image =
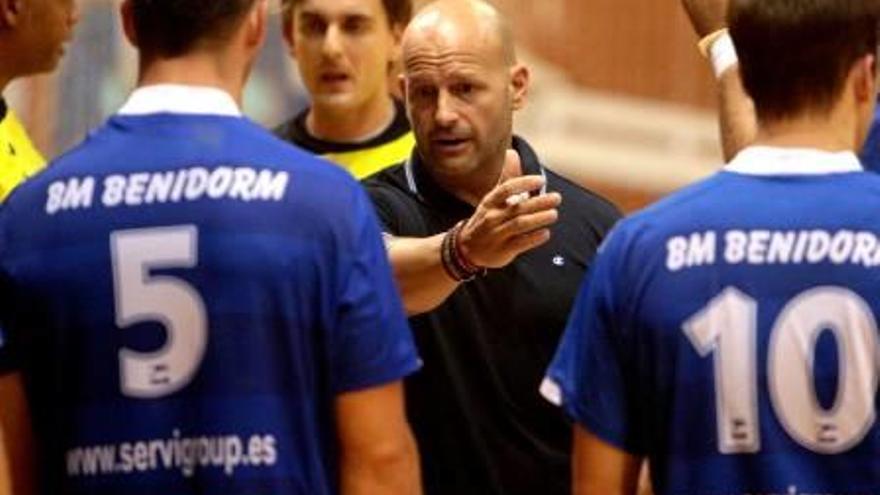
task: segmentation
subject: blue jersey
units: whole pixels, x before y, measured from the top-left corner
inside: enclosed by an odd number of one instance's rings
[[[392,278],[372,208],[363,190],[345,172],[288,145],[241,117],[160,113],[140,116],[117,116],[15,194],[0,213],[0,275],[4,337],[3,368],[23,371],[43,459],[41,476],[46,494],[308,494],[336,494],[337,460],[334,400],[338,394],[390,383],[416,370],[419,364]]]
[[[854,155],[752,148],[743,152],[726,170],[622,222],[610,235],[584,284],[542,391],[589,431],[618,448],[649,459],[657,495],[831,494],[835,495],[880,494],[880,428],[877,423],[880,340],[876,321],[880,310],[880,177],[862,172]]]

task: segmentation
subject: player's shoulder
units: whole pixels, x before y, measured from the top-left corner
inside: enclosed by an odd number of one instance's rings
[[[643,209],[627,216],[615,225],[606,244],[614,244],[617,249],[642,249],[650,251],[656,249],[658,245],[670,233],[690,224],[699,223],[712,217],[715,206],[724,201],[725,195],[718,191],[730,186],[729,181],[734,178],[722,171],[707,178],[685,187],[663,198]]]

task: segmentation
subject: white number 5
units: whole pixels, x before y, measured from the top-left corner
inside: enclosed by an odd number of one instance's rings
[[[191,381],[203,359],[207,341],[207,319],[204,304],[198,292],[187,282],[172,276],[150,276],[151,269],[172,268],[191,268],[196,266],[198,234],[196,226],[182,226],[118,231],[111,233],[110,241],[114,276],[116,323],[121,329],[140,323],[152,321],[162,323],[166,332],[165,344],[157,351],[146,353],[124,348],[119,351],[121,393],[131,397],[149,399],[168,395],[182,388]]]

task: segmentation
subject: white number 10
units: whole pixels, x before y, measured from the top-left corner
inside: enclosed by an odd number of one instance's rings
[[[834,454],[848,450],[860,442],[875,422],[874,402],[878,384],[880,348],[874,316],[868,305],[858,294],[842,287],[817,287],[798,295],[785,306],[771,330],[767,373],[772,406],[786,432],[800,445],[817,453]],[[747,453],[760,451],[760,430],[758,410],[757,357],[757,301],[732,287],[725,290],[683,325],[684,332],[701,356],[714,355],[717,420],[720,453]],[[819,404],[813,384],[814,353],[818,338],[825,328],[833,333],[839,352],[838,391],[833,406],[826,410]]]
[[[159,322],[164,326],[166,334],[165,344],[156,352],[144,353],[125,348],[119,351],[121,391],[127,396],[139,398],[157,398],[173,393],[191,382],[203,358],[207,342],[207,319],[204,304],[198,292],[189,284],[180,278],[169,276],[151,276],[150,269],[173,268],[193,268],[197,262],[197,229],[193,226],[170,227],[130,230],[112,232],[110,240],[113,266],[117,326],[123,328],[144,322]]]

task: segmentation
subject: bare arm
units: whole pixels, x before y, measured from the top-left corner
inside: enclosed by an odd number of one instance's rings
[[[604,442],[581,426],[575,424],[574,435],[573,478],[575,495],[636,495],[638,491],[641,459],[625,452]]]
[[[35,486],[33,451],[33,441],[28,409],[25,397],[21,376],[16,373],[0,376],[0,425],[0,495],[31,495],[36,493]]]
[[[743,88],[738,66],[734,66],[723,73],[718,81],[718,93],[720,129],[724,158],[729,161],[741,150],[754,141],[757,131],[757,121],[752,100]],[[681,0],[698,37],[702,38],[726,26],[726,16],[729,0]]]
[[[430,311],[443,302],[455,289],[460,284],[447,275],[442,265],[440,250],[445,234],[424,238],[390,237],[386,239],[386,247],[405,309],[408,315],[414,315]]]
[[[719,81],[718,91],[720,128],[723,152],[726,161],[730,161],[736,154],[755,140],[757,132],[757,121],[753,102],[743,88],[738,66],[734,66],[723,73]]]
[[[487,268],[501,268],[513,261],[519,254],[534,248],[549,240],[549,226],[556,222],[558,214],[556,209],[562,201],[558,193],[541,194],[513,205],[507,201],[509,197],[537,191],[545,184],[541,176],[528,176],[509,179],[497,186],[484,197],[471,218],[467,220],[461,231],[459,246],[462,254],[475,265]],[[405,309],[410,316],[429,311],[441,304],[455,289],[459,283],[451,278],[443,266],[441,250],[445,233],[427,238],[390,237],[386,242],[390,260]],[[511,155],[509,159],[519,160]]]
[[[341,494],[346,495],[417,495],[422,493],[417,448],[405,416],[402,385],[399,381],[388,385],[342,394],[336,400],[336,417],[340,448]]]

